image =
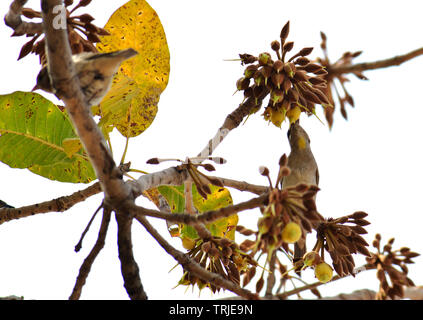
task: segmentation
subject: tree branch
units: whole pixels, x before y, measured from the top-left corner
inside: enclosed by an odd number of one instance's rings
[[[250,115],[253,109],[256,105],[256,97],[249,97],[245,102],[241,103],[237,109],[227,116],[222,126],[218,130],[214,137],[208,142],[206,147],[197,155],[203,158],[208,157],[212,155],[214,151],[229,133],[232,130],[238,127],[246,116]],[[265,96],[265,93],[262,94]],[[261,101],[258,102],[261,103]]]
[[[13,36],[18,36],[26,34],[31,35],[39,34],[43,33],[43,28],[42,23],[38,23],[28,22],[22,21],[21,17],[23,6],[26,4],[27,0],[14,0],[11,4],[7,13],[4,18],[5,24],[14,30]]]
[[[296,288],[292,290],[281,293],[276,295],[277,298],[281,299],[285,299],[290,296],[308,290],[318,287],[326,283],[323,283],[319,281],[318,281],[311,284]],[[355,268],[355,270],[354,274],[368,270],[372,270],[376,268],[375,267],[371,265],[366,264],[358,268]],[[348,274],[343,276],[342,277],[338,275],[334,276],[330,282],[327,283],[330,283],[339,280],[351,275],[352,274]]]
[[[122,210],[118,213],[116,213],[116,219],[118,226],[118,245],[119,259],[121,263],[121,270],[124,281],[124,285],[129,297],[133,300],[146,300],[147,296],[144,290],[140,279],[138,266],[133,256],[131,230],[133,216]]]
[[[10,221],[42,213],[57,212],[63,212],[69,209],[76,204],[83,201],[92,196],[101,192],[101,188],[98,182],[85,189],[76,192],[71,195],[67,196],[63,196],[56,199],[32,205],[19,208],[14,208],[0,209],[0,224]]]
[[[218,177],[212,177],[212,178],[221,180],[224,186],[227,187],[236,189],[240,191],[245,191],[253,193],[257,195],[261,195],[269,191],[269,187],[258,185],[251,184],[244,181],[239,181],[226,178]]]
[[[168,220],[166,221],[177,223],[182,223],[191,225],[199,223],[209,223],[221,218],[228,217],[238,212],[259,207],[265,203],[268,199],[268,193],[241,203],[221,208],[217,210],[209,211],[199,214],[194,215],[187,213],[171,213],[154,210],[141,207],[131,203],[125,204],[128,211],[137,218],[141,216],[148,216]]]
[[[44,33],[45,31],[48,62],[48,68],[56,96],[64,101],[67,111],[79,137],[87,153],[98,178],[105,196],[104,204],[114,209],[116,213],[116,219],[118,223],[118,246],[124,285],[131,299],[146,299],[138,273],[138,267],[133,257],[131,235],[132,217],[127,214],[126,210],[115,210],[122,203],[129,200],[133,202],[133,198],[128,185],[124,183],[121,170],[116,166],[111,153],[101,132],[93,118],[88,104],[81,90],[79,81],[72,61],[70,48],[66,29],[57,28],[53,22],[56,17],[53,13],[53,8],[64,5],[62,0],[42,0],[41,4]]]
[[[401,64],[418,56],[423,55],[423,48],[420,48],[403,55],[399,55],[391,58],[377,61],[373,62],[368,62],[356,64],[348,65],[342,65],[340,66],[332,65],[328,67],[328,73],[333,76],[337,76],[343,74],[358,72],[361,72],[369,70],[384,68],[393,66],[397,66]]]

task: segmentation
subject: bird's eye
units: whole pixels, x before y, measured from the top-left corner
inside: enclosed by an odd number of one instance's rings
[[[100,73],[98,73],[94,76],[94,80],[104,80],[104,76]]]

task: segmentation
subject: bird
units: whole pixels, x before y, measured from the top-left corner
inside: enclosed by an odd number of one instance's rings
[[[82,52],[71,56],[75,67],[75,71],[79,79],[81,89],[85,96],[86,102],[91,106],[98,105],[111,87],[113,78],[119,67],[122,62],[133,57],[139,53],[135,50],[131,48],[128,49],[105,53]],[[40,89],[50,93],[55,93],[55,92],[47,66],[44,66],[40,71],[38,75],[36,84],[32,91]]]
[[[310,147],[310,139],[306,131],[300,126],[299,121],[296,121],[291,124],[287,134],[291,150],[291,151],[287,159],[287,165],[290,170],[290,174],[282,179],[282,189],[300,184],[314,185],[318,186],[319,182],[319,173],[318,166]],[[306,252],[306,247],[305,240],[302,238],[294,244],[294,256],[293,261],[294,263],[302,258]]]

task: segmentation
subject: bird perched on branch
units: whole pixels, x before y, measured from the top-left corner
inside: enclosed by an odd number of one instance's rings
[[[318,167],[310,147],[310,138],[304,129],[299,125],[299,121],[292,123],[288,131],[288,138],[291,148],[291,152],[288,157],[288,161],[287,165],[290,169],[290,174],[282,179],[282,189],[300,184],[314,185],[318,186],[319,180],[319,174]],[[302,238],[294,244],[294,263],[303,257],[306,252],[306,245],[304,239]]]
[[[119,67],[122,62],[138,54],[138,52],[131,48],[124,50],[116,51],[108,53],[99,53],[85,52],[73,55],[72,58],[75,68],[75,70],[80,82],[81,89],[85,96],[87,103],[91,106],[99,104],[110,88],[112,83],[113,77],[118,70]],[[52,93],[56,93],[52,83],[51,78],[49,74],[47,66],[42,68],[37,77],[37,82],[32,91],[39,89]]]

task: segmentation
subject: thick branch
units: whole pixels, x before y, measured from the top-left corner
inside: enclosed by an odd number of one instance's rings
[[[27,34],[29,35],[40,34],[43,32],[43,27],[41,23],[26,22],[22,20],[21,16],[23,7],[28,0],[14,0],[10,6],[8,13],[4,17],[5,24],[14,30],[13,36],[17,36]]]
[[[397,66],[401,64],[418,56],[423,55],[423,48],[420,48],[403,55],[399,55],[391,58],[377,61],[373,62],[368,62],[362,63],[343,66],[344,65],[338,66],[332,66],[328,67],[328,71],[330,75],[337,76],[343,74],[358,72],[383,68],[394,66]]]
[[[172,167],[167,169],[157,172],[141,176],[137,181],[131,181],[133,180],[127,182],[128,186],[132,189],[132,194],[135,198],[141,196],[143,192],[161,185],[180,185],[184,183],[188,179],[188,175],[186,170],[179,171],[176,167]]]
[[[147,296],[144,290],[140,279],[138,266],[133,255],[131,229],[133,217],[123,210],[116,214],[116,219],[118,226],[118,247],[119,257],[121,264],[121,270],[124,281],[124,286],[131,300],[146,300]]]
[[[80,268],[74,288],[72,293],[69,299],[71,300],[75,300],[79,299],[81,294],[82,290],[92,266],[96,258],[101,250],[104,246],[111,215],[111,211],[105,208],[103,212],[103,216],[98,236],[97,240],[94,246],[89,254],[84,261]]]
[[[156,240],[162,248],[176,260],[186,270],[192,273],[207,282],[213,283],[215,285],[233,292],[238,295],[247,299],[258,299],[258,296],[248,290],[244,289],[232,282],[227,280],[220,275],[215,273],[210,272],[201,267],[200,265],[191,259],[185,254],[171,246],[160,234],[148,221],[144,216],[137,216],[136,218],[145,228]]]
[[[199,223],[210,223],[218,219],[230,216],[241,211],[256,208],[264,204],[268,199],[268,193],[241,203],[221,208],[217,210],[209,211],[199,214],[194,215],[187,213],[171,213],[154,210],[141,207],[127,202],[126,207],[131,213],[137,217],[144,216],[149,216],[164,219],[170,222],[187,224],[191,225]]]
[[[0,209],[0,224],[13,220],[30,216],[37,214],[43,213],[54,212],[63,212],[69,209],[76,204],[83,201],[92,196],[101,192],[101,188],[99,183],[96,183],[91,186],[83,190],[78,191],[68,196],[59,197],[59,198],[44,202],[32,205],[19,208]]]

